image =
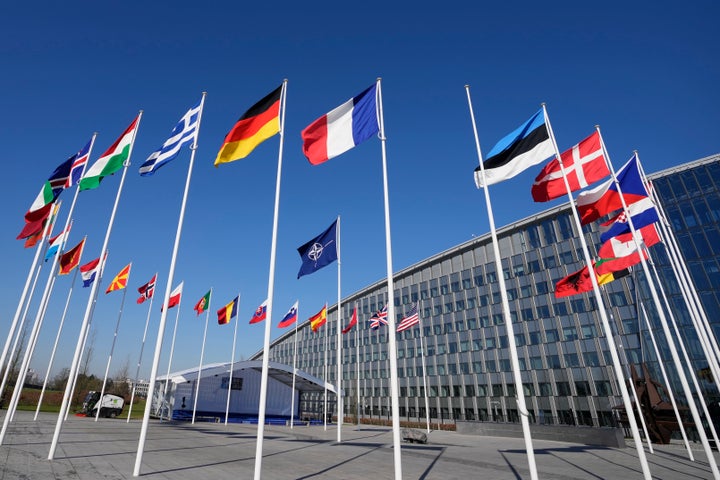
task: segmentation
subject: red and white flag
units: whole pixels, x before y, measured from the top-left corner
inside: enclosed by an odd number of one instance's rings
[[[571,191],[579,190],[610,175],[605,159],[602,152],[600,136],[597,131],[576,145],[561,154],[563,165]],[[557,157],[552,159],[537,176],[531,190],[532,195],[535,202],[545,202],[559,197],[567,193]]]
[[[624,269],[637,264],[641,262],[641,260],[631,233],[625,233],[609,239],[599,249],[598,254],[601,259],[608,259],[608,261],[602,263],[596,267],[596,273],[599,275]],[[659,235],[654,223],[637,230],[644,247],[649,247],[660,242]],[[647,259],[647,255],[644,251],[644,259]]]
[[[184,282],[181,282],[170,294],[168,302],[168,309],[172,308],[180,304],[183,287]],[[161,307],[161,311],[163,310]]]
[[[140,304],[144,303],[144,301],[153,297],[154,293],[155,286],[157,274],[155,274],[150,281],[137,289],[140,296],[137,300],[137,303]]]
[[[417,309],[417,302],[407,313],[406,315],[399,323],[396,330],[397,332],[401,332],[410,328],[418,324],[419,322],[419,315]]]

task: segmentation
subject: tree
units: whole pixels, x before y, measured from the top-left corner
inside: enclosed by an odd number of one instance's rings
[[[49,385],[52,390],[64,390],[68,379],[70,374],[70,367],[65,367],[56,374],[51,381]]]
[[[130,360],[128,355],[125,360],[125,361],[118,369],[113,376],[113,394],[129,399],[130,395],[130,386],[127,380],[128,380],[130,376],[129,372],[130,368]]]

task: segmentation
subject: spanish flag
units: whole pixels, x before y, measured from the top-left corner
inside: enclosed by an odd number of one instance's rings
[[[322,310],[315,315],[310,318],[309,321],[313,332],[315,332],[322,326],[326,323],[327,319],[327,305],[325,305]]]
[[[259,144],[280,132],[279,115],[280,100],[282,89],[281,85],[245,112],[226,136],[214,163],[216,167],[222,163],[227,163],[247,157]]]
[[[220,325],[228,324],[233,317],[237,316],[237,311],[238,307],[239,297],[235,297],[232,301],[218,310],[217,309],[218,321],[219,326]]]
[[[130,263],[125,267],[114,277],[106,291],[106,294],[114,291],[126,288],[128,281],[130,271],[132,263]]]

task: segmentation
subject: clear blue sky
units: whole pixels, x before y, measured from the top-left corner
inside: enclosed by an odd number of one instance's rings
[[[150,178],[138,176],[138,165],[163,142],[184,112],[208,91],[175,278],[186,285],[172,370],[198,364],[204,318],[196,318],[191,306],[212,286],[214,291],[205,362],[230,361],[232,326],[218,327],[213,311],[241,292],[238,358],[247,357],[262,347],[263,325],[247,325],[253,310],[266,298],[279,135],[262,144],[246,159],[214,169],[213,161],[227,131],[247,108],[288,78],[287,106],[273,322],[277,322],[297,298],[302,321],[337,298],[337,269],[333,266],[297,280],[300,263],[296,248],[325,229],[340,214],[343,297],[386,276],[380,142],[374,139],[323,165],[312,168],[301,153],[300,129],[382,77],[389,175],[394,270],[399,270],[488,231],[484,199],[472,180],[477,160],[464,86],[470,83],[481,144],[485,152],[545,103],[561,150],[570,147],[600,125],[614,165],[620,166],[635,148],[649,173],[719,152],[717,131],[720,106],[720,41],[715,28],[720,6],[714,1],[679,2],[448,2],[424,6],[416,2],[364,2],[351,8],[335,2],[201,2],[44,2],[6,4],[0,23],[0,108],[4,119],[0,134],[7,182],[0,192],[4,230],[0,243],[5,259],[0,304],[0,333],[8,330],[34,254],[15,240],[25,213],[49,173],[99,131],[91,163],[114,141],[142,108],[144,112],[109,246],[110,253],[102,292],[114,274],[130,261],[134,262],[111,373],[126,361],[134,374],[147,307],[135,305],[136,289],[158,271],[158,297],[164,293],[189,157],[188,151]],[[99,189],[80,193],[70,244],[88,235],[85,261],[98,256],[119,182],[118,176],[106,178]],[[528,190],[541,165],[491,189],[498,227],[552,206],[533,203]],[[93,324],[96,334],[93,373],[103,375],[122,294],[99,296]],[[57,280],[32,367],[44,374],[71,277]],[[89,291],[76,286],[53,374],[70,363]],[[148,376],[160,315],[155,302],[141,376]],[[175,310],[170,311],[160,371],[165,373]],[[34,319],[39,294],[47,278],[44,269],[28,320]],[[72,192],[63,193],[66,214]]]

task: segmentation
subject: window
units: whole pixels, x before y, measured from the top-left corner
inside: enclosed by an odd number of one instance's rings
[[[565,353],[564,356],[565,362],[567,367],[579,367],[580,365],[579,357],[577,353]]]
[[[540,332],[529,332],[528,334],[529,340],[529,344],[532,345],[536,345],[541,343],[541,336]]]
[[[552,387],[550,383],[546,383],[542,382],[544,383],[538,383],[538,389],[540,393],[541,396],[553,396]]]
[[[543,369],[542,357],[538,356],[534,356],[530,357],[530,366],[532,370],[539,370]]]
[[[465,300],[460,299],[462,300],[456,300],[455,308],[457,311],[461,311],[465,309]]]
[[[547,282],[543,281],[535,283],[535,288],[538,295],[547,294],[548,292],[548,286]]]
[[[470,373],[469,364],[466,362],[461,362],[460,365],[460,372],[463,374],[468,374]]]
[[[522,298],[526,298],[532,296],[532,290],[531,286],[527,285],[525,286],[521,286],[520,289],[520,297]]]
[[[449,313],[453,312],[453,307],[452,302],[447,302],[449,303],[445,303],[445,306],[444,313]]]
[[[548,368],[555,369],[563,368],[562,367],[560,361],[560,359],[558,355],[548,355],[546,358]]]
[[[563,340],[567,341],[570,340],[577,340],[578,338],[576,327],[572,326],[570,327],[564,327],[563,330]]]
[[[598,356],[597,352],[592,351],[590,352],[584,352],[583,354],[583,358],[586,366],[589,366],[593,367],[600,366],[599,356]]]
[[[564,265],[568,265],[574,263],[575,260],[572,251],[567,251],[569,252],[562,252],[559,254],[560,258],[560,263]]]
[[[582,313],[586,311],[584,299],[580,298],[579,299],[575,299],[571,300],[571,307],[573,312],[576,313]]]
[[[556,382],[556,384],[558,392],[558,396],[570,396],[571,394],[570,383],[568,382]]]
[[[485,348],[488,349],[492,349],[496,348],[496,340],[494,337],[490,337],[485,339]]]
[[[559,341],[559,337],[557,329],[549,329],[545,331],[546,341],[549,343],[555,342]]]
[[[568,315],[568,311],[567,306],[565,302],[559,302],[553,304],[553,309],[556,316],[561,316]]]
[[[532,308],[526,308],[521,310],[521,317],[523,321],[530,321],[534,319],[533,312]]]
[[[596,326],[592,325],[585,325],[581,327],[582,334],[582,338],[584,339],[593,338],[597,336]]]
[[[577,393],[578,396],[589,396],[591,395],[590,386],[589,382],[585,381],[576,381],[575,386]]]
[[[595,386],[597,393],[598,396],[608,396],[612,395],[611,386],[611,385],[609,381],[595,381]]]
[[[558,266],[556,257],[553,255],[548,256],[544,257],[543,262],[545,266],[546,269],[554,268]]]
[[[536,307],[537,317],[541,319],[544,318],[550,318],[550,311],[548,306],[546,305],[540,305]]]
[[[609,293],[610,302],[611,306],[620,307],[618,306],[623,306],[627,305],[627,301],[624,292],[613,292]]]

